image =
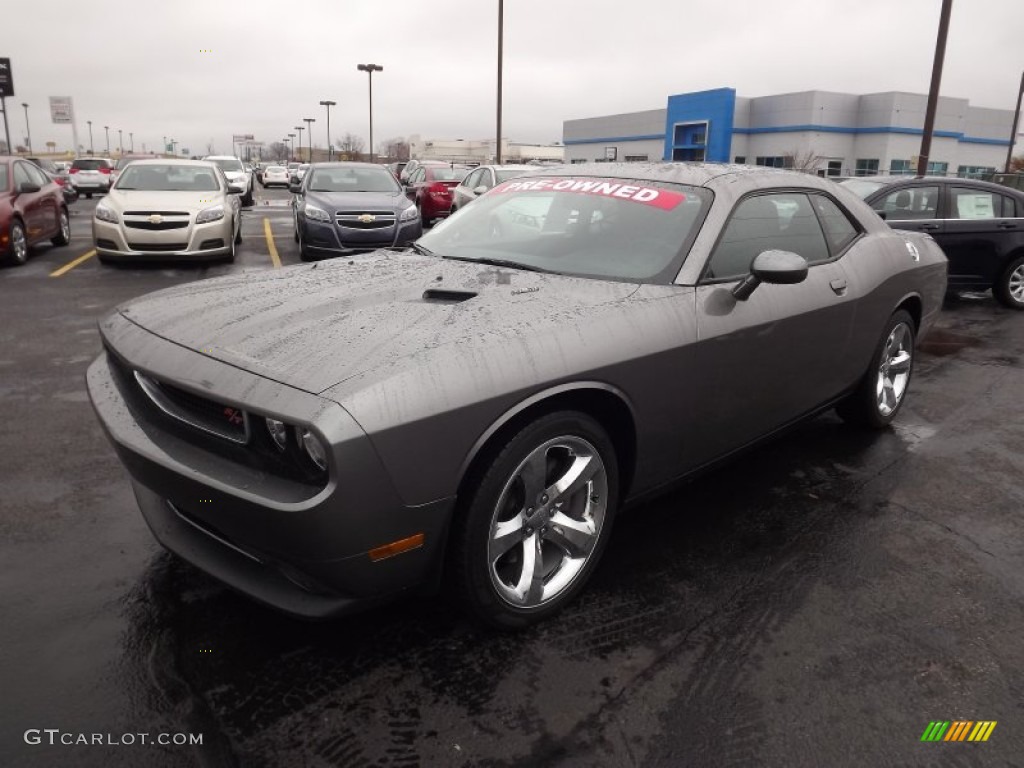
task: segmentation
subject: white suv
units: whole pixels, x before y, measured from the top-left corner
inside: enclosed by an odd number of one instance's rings
[[[214,163],[219,166],[227,178],[230,184],[243,188],[240,202],[244,206],[251,206],[253,202],[253,174],[242,162],[239,158],[232,156],[208,156],[203,159]]]
[[[112,181],[111,171],[115,168],[113,161],[105,158],[86,157],[75,159],[72,164],[69,173],[72,185],[79,194],[89,198],[95,193],[105,193],[109,191]]]

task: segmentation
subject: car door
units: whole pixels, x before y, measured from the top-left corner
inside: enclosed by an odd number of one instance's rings
[[[26,237],[31,244],[37,242],[45,236],[49,226],[45,220],[42,199],[44,195],[43,191],[33,192],[21,192],[22,184],[36,184],[31,174],[31,164],[19,160],[14,163],[13,174],[14,190],[16,195],[14,208],[21,212],[26,228]]]
[[[940,201],[941,185],[935,182],[901,184],[895,187],[887,187],[870,197],[868,201],[872,208],[884,216],[887,223],[893,228],[914,231],[927,232],[937,239],[942,235],[945,225],[940,213]]]
[[[485,169],[481,168],[470,173],[455,189],[455,195],[454,206],[461,207],[467,204],[473,200],[475,196],[472,191],[480,182]]]
[[[777,192],[749,195],[736,204],[709,259],[696,296],[698,339],[694,375],[704,416],[699,421],[703,433],[691,437],[705,445],[706,459],[712,459],[781,427],[841,393],[850,385],[848,369],[843,361],[854,319],[855,305],[839,254],[830,250],[819,219],[806,192]],[[761,252],[774,249],[794,252],[804,257],[810,266],[803,282],[791,285],[760,284],[745,302],[735,299],[731,291],[749,273],[752,260]]]
[[[40,187],[38,206],[39,225],[41,229],[40,239],[56,236],[60,231],[59,213],[62,196],[54,187],[56,183],[39,168],[33,164],[27,164],[26,169],[32,183]]]
[[[949,259],[949,280],[954,285],[988,287],[998,278],[1009,254],[1024,245],[1024,211],[1016,211],[1013,199],[994,190],[967,183],[950,183],[947,191],[945,228],[941,238],[936,238]]]

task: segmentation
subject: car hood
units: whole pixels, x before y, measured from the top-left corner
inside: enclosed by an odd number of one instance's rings
[[[119,190],[115,188],[103,200],[101,204],[120,212],[129,211],[187,211],[191,213],[225,202],[223,193],[219,191],[159,191]]]
[[[624,299],[636,290],[636,284],[528,272],[408,254],[383,251],[352,260],[340,259],[264,273],[199,281],[145,296],[118,308],[124,317],[156,335],[229,364],[311,393],[319,393],[353,376],[447,344],[494,344],[496,334],[520,339],[534,332],[547,332],[568,322],[578,322],[587,309]]]
[[[305,201],[329,211],[349,209],[368,210],[378,209],[399,210],[406,208],[412,204],[401,190],[393,193],[367,192],[318,192],[312,191],[305,194]]]

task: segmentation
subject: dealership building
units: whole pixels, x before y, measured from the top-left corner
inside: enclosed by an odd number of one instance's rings
[[[857,95],[825,91],[812,91],[748,98],[737,96],[733,88],[670,95],[663,109],[563,121],[563,134],[566,162],[667,160],[729,162],[798,169],[833,176],[915,173],[927,103],[927,95],[896,92]],[[1014,115],[1012,111],[973,106],[964,98],[939,97],[928,173],[977,177],[1004,167]]]

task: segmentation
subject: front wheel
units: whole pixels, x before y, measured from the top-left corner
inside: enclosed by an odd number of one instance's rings
[[[837,406],[836,411],[846,422],[877,429],[884,428],[890,424],[903,404],[912,374],[915,339],[915,325],[912,317],[905,310],[898,310],[891,317],[872,357],[872,362],[856,390]]]
[[[590,416],[576,411],[562,411],[543,416],[519,431],[497,450],[470,491],[460,515],[461,527],[453,531],[452,568],[456,587],[465,603],[486,623],[504,629],[521,629],[557,613],[583,589],[607,545],[618,499],[618,468],[614,448],[604,428]]]
[[[1024,310],[1024,255],[1010,262],[992,288],[993,295],[1000,303],[1009,308],[1017,310]]]
[[[22,265],[26,263],[28,259],[29,251],[28,241],[24,227],[20,221],[14,220],[10,227],[10,249],[9,258],[10,262],[16,265]]]
[[[67,211],[62,208],[59,215],[59,233],[50,240],[54,246],[64,246],[69,244],[70,240],[70,230],[69,219]]]

